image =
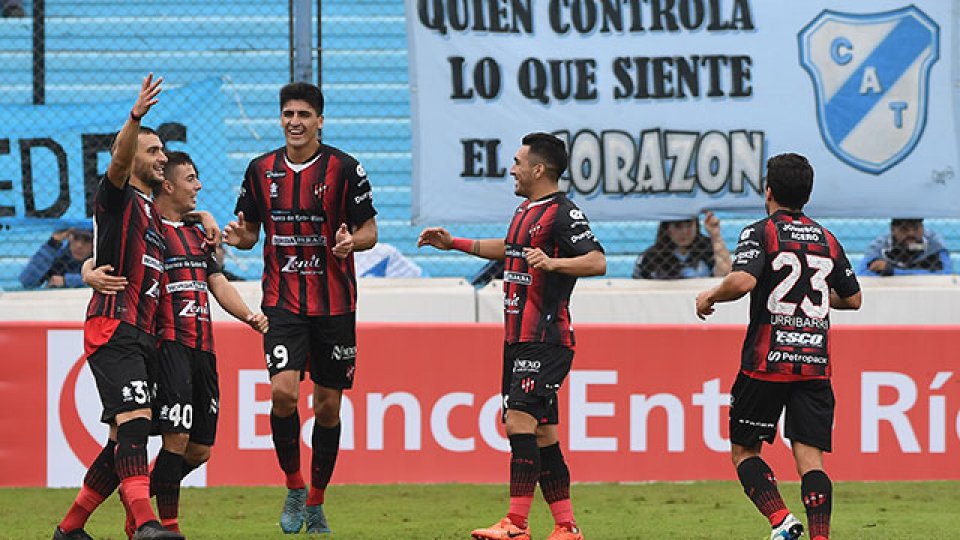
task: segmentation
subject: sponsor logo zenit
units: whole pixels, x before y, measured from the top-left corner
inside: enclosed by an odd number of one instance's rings
[[[505,249],[505,253],[506,257],[519,258],[523,258],[524,254],[522,248],[517,246],[511,245],[507,245]]]
[[[820,334],[814,334],[803,332],[796,332],[777,330],[775,332],[775,338],[777,345],[786,345],[810,347],[822,347],[824,340],[824,335]]]
[[[287,247],[318,246],[326,246],[326,238],[320,235],[305,235],[307,236],[297,235],[290,236],[284,235],[275,235],[271,237],[271,245]]]
[[[532,274],[508,271],[504,273],[504,281],[521,285],[528,285],[532,284]]]
[[[269,170],[265,172],[265,177],[271,179],[278,178],[282,178],[286,176],[286,171],[277,171]]]
[[[359,204],[364,201],[368,199],[372,201],[373,199],[373,195],[372,191],[368,191],[365,193],[354,197],[354,202],[355,204]]]
[[[199,269],[206,268],[206,260],[196,260],[186,259],[182,257],[178,257],[176,258],[169,258],[164,261],[164,269],[167,271],[186,268],[191,269]]]
[[[208,304],[200,304],[191,298],[190,300],[184,300],[184,305],[178,315],[180,317],[197,317],[204,318],[210,315],[210,309]]]
[[[823,356],[815,355],[799,354],[781,351],[770,351],[767,356],[767,361],[771,363],[778,363],[783,362],[792,363],[813,364],[824,365],[828,363],[828,358]]]
[[[165,287],[166,293],[171,293],[187,291],[208,291],[207,283],[202,281],[180,281],[167,284]]]
[[[282,266],[281,271],[287,273],[294,273],[298,272],[303,275],[314,274],[324,274],[323,260],[315,255],[311,255],[309,259],[304,260],[294,255],[287,255],[285,264]]]

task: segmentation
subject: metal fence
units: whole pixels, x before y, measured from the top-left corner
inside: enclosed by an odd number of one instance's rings
[[[109,141],[124,120],[144,74],[154,72],[167,80],[162,100],[145,123],[159,129],[168,147],[192,153],[204,184],[199,206],[212,211],[222,223],[231,217],[242,174],[249,159],[284,144],[278,121],[277,93],[293,72],[293,2],[158,0],[148,2],[116,0],[6,0],[23,10],[3,9],[0,32],[0,115],[4,120],[0,140],[0,287],[7,290],[23,288],[21,272],[34,264],[39,249],[69,262],[71,243],[80,251],[89,225],[91,188],[107,166]],[[308,27],[312,35],[310,66],[314,80],[320,81],[326,98],[323,140],[356,156],[365,165],[374,186],[381,241],[392,244],[434,276],[470,276],[484,264],[463,254],[416,250],[415,241],[419,228],[410,223],[411,179],[411,134],[404,6],[402,0],[328,0],[314,3]],[[607,249],[610,277],[631,277],[637,256],[656,241],[658,223],[642,221],[595,223],[595,230]],[[857,262],[861,260],[875,236],[891,233],[889,220],[826,219]],[[246,279],[258,279],[262,266],[258,249],[245,252],[228,250],[227,269]],[[960,221],[927,220],[927,229],[936,231],[944,245],[960,250]],[[720,231],[732,250],[740,227],[760,217],[722,215]],[[448,226],[461,236],[502,236],[507,224]],[[58,285],[60,280],[33,279],[26,287]],[[62,270],[51,268],[41,279]]]

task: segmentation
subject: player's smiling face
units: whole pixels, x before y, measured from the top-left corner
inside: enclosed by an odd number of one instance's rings
[[[514,177],[515,181],[514,189],[516,195],[529,198],[536,179],[535,164],[530,160],[529,147],[523,144],[514,156],[514,163],[510,170],[510,174]]]
[[[181,213],[186,213],[196,209],[196,202],[197,196],[202,187],[194,166],[188,163],[184,163],[174,167],[166,179],[172,188],[169,192],[171,198],[177,211]]]
[[[160,138],[156,135],[151,133],[140,133],[138,137],[138,147],[133,166],[133,174],[151,188],[164,180],[164,167],[167,161]]]
[[[283,104],[281,111],[281,122],[287,146],[294,149],[302,149],[314,146],[317,142],[317,134],[323,123],[323,117],[318,114],[308,102],[301,100],[290,100]]]

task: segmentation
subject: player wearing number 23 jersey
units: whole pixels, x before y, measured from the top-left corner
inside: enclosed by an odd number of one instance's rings
[[[698,294],[696,308],[701,319],[713,313],[715,303],[736,300],[750,292],[750,321],[742,348],[740,370],[731,392],[730,424],[731,456],[744,491],[771,525],[771,539],[798,539],[804,532],[803,524],[789,512],[777,488],[774,473],[760,456],[763,442],[772,443],[777,433],[777,422],[785,409],[784,434],[790,441],[801,480],[801,492],[812,540],[828,540],[832,505],[832,483],[823,469],[823,452],[831,450],[835,400],[830,380],[830,309],[859,309],[861,301],[860,287],[843,249],[833,234],[801,212],[813,188],[814,169],[802,155],[784,154],[772,157],[767,164],[765,200],[768,217],[743,228],[735,254],[731,273],[716,287]]]

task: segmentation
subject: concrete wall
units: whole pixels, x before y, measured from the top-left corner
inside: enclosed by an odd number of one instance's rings
[[[358,320],[370,322],[502,322],[502,295],[499,281],[475,291],[464,279],[448,278],[428,279],[360,279]],[[718,283],[717,279],[681,280],[677,282],[587,279],[579,282],[574,293],[571,308],[576,323],[702,324],[694,314],[694,298],[699,291]],[[865,304],[860,312],[833,312],[832,319],[836,324],[946,325],[960,323],[960,279],[954,276],[918,276],[890,278],[861,278]],[[4,292],[0,296],[0,321],[77,321],[83,319],[90,291],[86,289]],[[707,324],[745,324],[749,300],[745,299],[721,306]],[[249,306],[259,305],[260,282],[234,282]],[[230,320],[229,316],[215,305],[214,320]]]

